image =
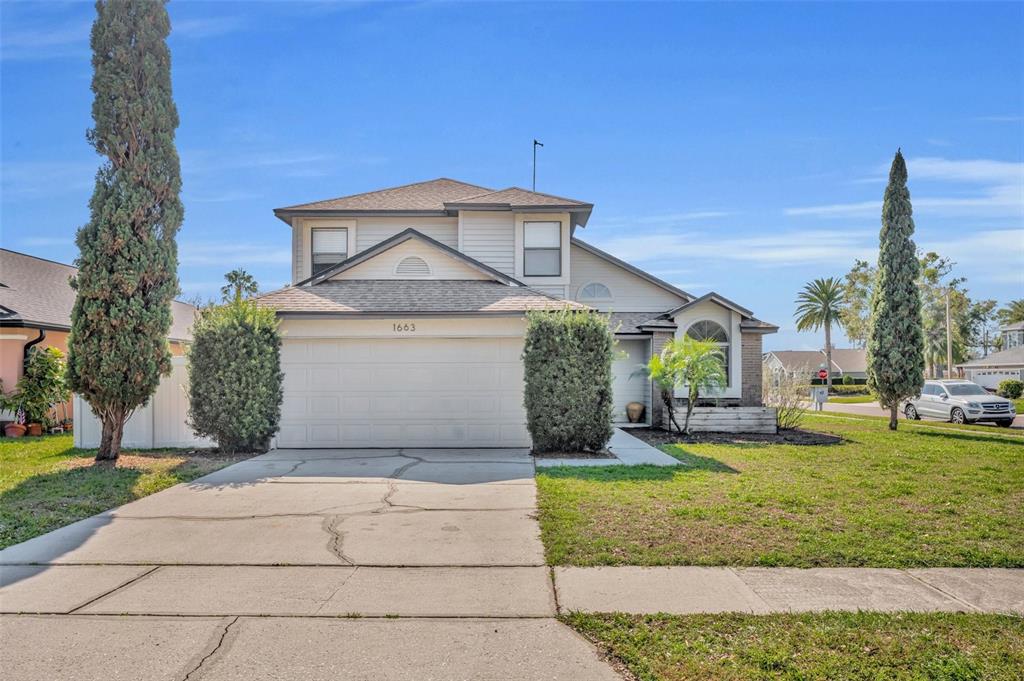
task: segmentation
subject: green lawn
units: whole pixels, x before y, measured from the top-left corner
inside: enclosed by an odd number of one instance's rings
[[[562,619],[595,642],[616,661],[629,669],[639,681],[802,679],[888,679],[964,681],[1020,679],[1024,663],[1024,621],[1020,617],[975,614],[843,613],[830,612],[821,614],[650,616],[572,614]]]
[[[900,425],[899,432],[889,433],[884,419],[807,416],[803,427],[842,436],[844,443],[825,447],[752,443],[673,445],[663,448],[688,465],[676,469],[651,467],[550,468],[537,474],[540,523],[548,562],[557,565],[634,564],[638,565],[835,566],[913,567],[918,566],[1024,567],[1024,438],[982,426],[970,432]]]
[[[1024,431],[1017,428],[1002,428],[992,423],[966,424],[955,424],[948,421],[943,421],[935,419],[923,419],[916,421],[907,420],[900,414],[899,429],[923,429],[945,428],[959,430],[968,430],[990,435],[1017,438],[1024,441]],[[860,419],[877,421],[881,419],[883,423],[887,423],[887,417],[843,412],[824,412],[816,415],[841,419]],[[813,414],[809,410],[807,414]]]
[[[243,459],[248,455],[224,456],[208,452],[166,451],[124,451],[115,467],[105,464],[93,464],[94,450],[74,449],[71,434],[34,438],[0,438],[0,548],[12,545],[114,507],[151,494],[181,482],[186,482]]]

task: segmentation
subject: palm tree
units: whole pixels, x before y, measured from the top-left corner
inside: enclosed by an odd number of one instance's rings
[[[719,389],[727,385],[723,352],[715,341],[701,341],[685,336],[677,340],[668,341],[660,354],[651,357],[645,372],[660,389],[667,408],[671,425],[679,429],[674,413],[673,392],[676,387],[685,387],[688,392],[685,420],[681,432],[690,435],[689,424],[693,409],[701,393],[714,389]]]
[[[832,353],[831,330],[834,323],[841,324],[841,314],[844,304],[844,288],[839,279],[831,277],[827,279],[818,278],[807,284],[797,297],[796,326],[798,331],[825,329],[825,346],[827,373],[826,384],[831,391]]]
[[[255,279],[248,272],[243,269],[235,269],[225,275],[225,279],[228,283],[221,288],[222,295],[225,302],[238,302],[251,295],[255,295],[258,291],[258,285]]]
[[[1007,325],[1024,321],[1024,299],[1011,300],[1004,308],[1003,308],[996,313],[1000,324]]]

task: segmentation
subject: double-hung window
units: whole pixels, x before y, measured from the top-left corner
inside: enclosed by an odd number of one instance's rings
[[[348,246],[348,228],[314,228],[310,231],[312,235],[311,274],[314,276],[323,272],[346,259]]]
[[[524,222],[524,249],[523,272],[524,276],[549,276],[556,277],[561,275],[561,222]]]

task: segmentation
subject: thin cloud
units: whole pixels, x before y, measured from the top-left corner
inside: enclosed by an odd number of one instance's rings
[[[83,20],[58,26],[18,26],[18,20],[8,15],[5,19],[5,29],[0,34],[0,60],[39,60],[78,56],[86,54],[88,50],[88,43],[92,20]]]
[[[87,190],[94,185],[96,172],[100,164],[100,160],[90,161],[5,161],[3,165],[2,182],[3,201],[34,200],[52,197],[58,194],[74,193]]]
[[[645,263],[685,258],[690,260],[740,262],[758,266],[785,267],[815,264],[848,266],[854,258],[874,258],[876,250],[873,240],[877,238],[877,230],[812,230],[764,234],[763,230],[757,234],[732,237],[718,237],[715,233],[697,232],[668,232],[615,238],[601,242],[599,246],[630,262]]]
[[[916,212],[934,216],[976,216],[1024,217],[1024,163],[982,159],[954,160],[937,157],[920,157],[907,160],[908,172],[912,180],[925,180],[933,182],[977,186],[974,196],[953,195],[913,197],[913,206]],[[786,208],[783,213],[790,216],[805,216],[829,218],[859,218],[880,215],[882,201],[880,197],[873,200]],[[883,172],[888,166],[879,166],[878,171]]]
[[[238,266],[249,266],[259,264],[269,264],[278,265],[290,263],[292,255],[290,249],[281,247],[280,244],[271,245],[222,241],[187,241],[179,243],[179,261],[184,266],[218,266],[229,269]]]

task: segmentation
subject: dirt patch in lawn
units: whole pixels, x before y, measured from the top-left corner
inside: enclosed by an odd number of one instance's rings
[[[655,428],[630,428],[628,433],[653,446],[684,443],[735,444],[748,444],[752,443],[769,444],[783,444],[813,446],[834,445],[842,443],[844,439],[836,435],[801,429],[781,431],[775,434],[748,433],[698,432],[687,435]]]

